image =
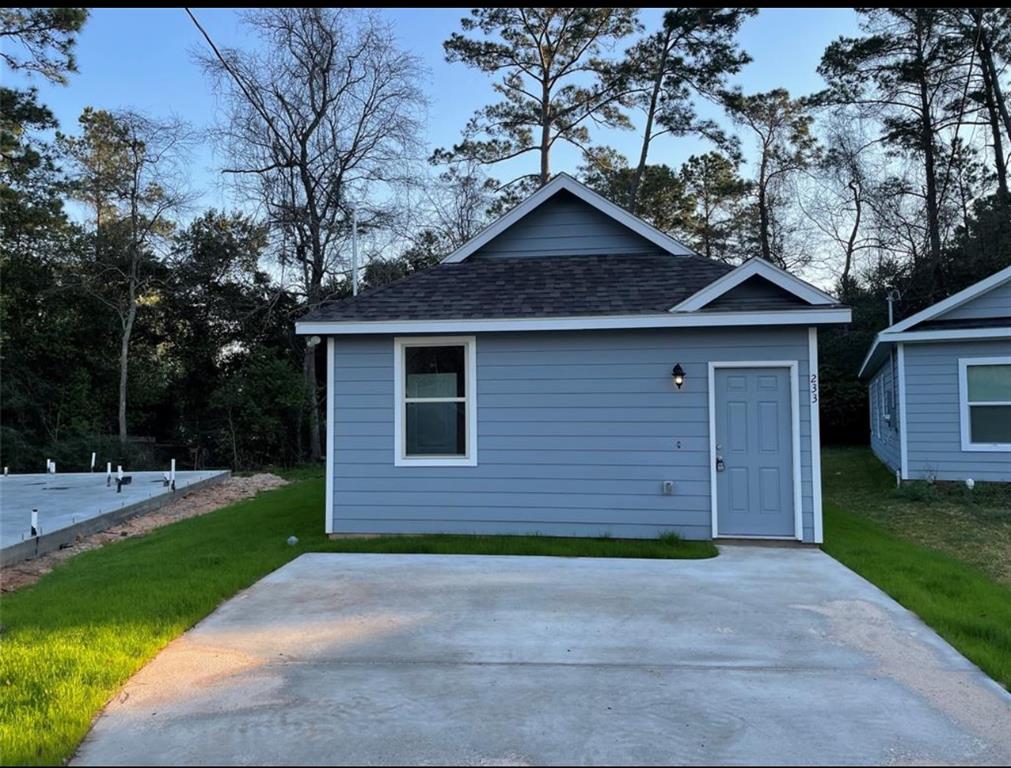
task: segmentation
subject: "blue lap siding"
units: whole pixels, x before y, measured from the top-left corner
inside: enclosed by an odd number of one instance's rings
[[[899,424],[899,400],[895,351],[892,351],[889,357],[869,381],[870,440],[872,451],[892,471],[901,470],[901,458]]]
[[[708,399],[708,361],[798,360],[804,540],[813,541],[807,328],[785,328],[508,333],[477,334],[478,466],[469,467],[399,467],[394,465],[394,340],[392,336],[334,338],[334,504],[332,533],[445,532],[651,537],[671,529],[692,540],[711,537]],[[673,390],[670,372],[676,361],[687,371],[683,390]],[[662,495],[661,483],[672,479],[674,495]]]
[[[906,433],[910,479],[964,480],[971,477],[975,480],[1011,482],[1011,451],[963,451],[961,444],[961,412],[959,390],[959,358],[1011,356],[1011,341],[1001,339],[989,341],[971,341],[906,344],[905,353],[908,421]]]

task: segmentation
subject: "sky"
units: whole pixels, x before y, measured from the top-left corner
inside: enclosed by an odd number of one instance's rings
[[[77,41],[78,74],[71,75],[68,86],[55,86],[36,79],[41,101],[53,110],[64,132],[77,133],[77,118],[85,106],[109,109],[127,108],[163,117],[170,115],[184,119],[198,129],[209,127],[219,115],[219,106],[193,54],[206,45],[183,9],[105,9],[94,9]],[[856,14],[850,9],[762,9],[758,16],[745,21],[738,42],[754,59],[733,81],[749,93],[783,87],[795,95],[809,94],[824,86],[815,69],[827,44],[838,36],[857,34]],[[419,57],[427,70],[421,83],[429,98],[427,142],[430,149],[453,145],[469,116],[495,98],[489,77],[462,64],[446,63],[441,43],[456,30],[465,9],[433,9],[384,9],[378,12],[389,21],[402,47]],[[191,184],[200,195],[199,207],[234,208],[228,188],[221,183],[221,158],[209,141],[199,143],[191,158]],[[250,46],[234,9],[196,9],[194,13],[219,47]],[[649,161],[677,167],[691,155],[709,149],[699,139],[661,139]],[[638,156],[639,136],[633,131],[594,131],[593,143],[612,145],[629,156]],[[566,148],[552,155],[553,170],[574,172],[579,164],[577,151]],[[643,9],[641,19],[648,29],[658,27],[663,9]],[[538,165],[535,153],[515,162],[519,171],[534,171]]]

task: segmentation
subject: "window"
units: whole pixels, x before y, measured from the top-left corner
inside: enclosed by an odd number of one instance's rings
[[[476,466],[476,369],[475,342],[473,337],[436,337],[432,338],[395,338],[395,394],[397,413],[395,429],[395,465],[455,466]]]
[[[992,358],[972,358],[959,360],[961,439],[963,450],[989,451],[1011,451],[1011,357],[996,357]]]

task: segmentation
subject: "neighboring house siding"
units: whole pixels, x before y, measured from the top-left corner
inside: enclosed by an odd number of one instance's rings
[[[335,338],[334,375],[335,449],[334,532],[492,532],[649,537],[673,528],[689,539],[711,537],[707,361],[798,360],[804,540],[813,541],[813,515],[808,378],[808,333],[806,328],[763,328],[729,330],[501,333],[477,334],[478,467],[394,467],[393,337]],[[676,361],[687,371],[683,390],[674,391],[669,372]],[[674,496],[661,495],[661,482],[674,480]]]
[[[939,316],[934,320],[968,320],[1011,317],[1011,281],[995,288],[973,299],[966,303]]]
[[[533,211],[478,250],[470,259],[587,254],[660,253],[659,247],[569,193],[560,193]]]
[[[1011,355],[1011,342],[1004,340],[970,342],[966,341],[906,344],[905,349],[908,422],[907,427],[907,449],[910,479],[918,479],[963,480],[970,477],[977,480],[1011,481],[1011,452],[962,451],[961,446],[958,358],[989,357]]]
[[[873,451],[884,464],[894,471],[901,468],[898,402],[899,400],[895,369],[896,360],[894,350],[890,356],[869,381],[869,391],[871,446]]]

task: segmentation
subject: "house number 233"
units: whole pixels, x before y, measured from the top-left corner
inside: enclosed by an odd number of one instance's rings
[[[818,374],[810,374],[810,395],[812,404],[817,404],[819,400],[819,391]]]

